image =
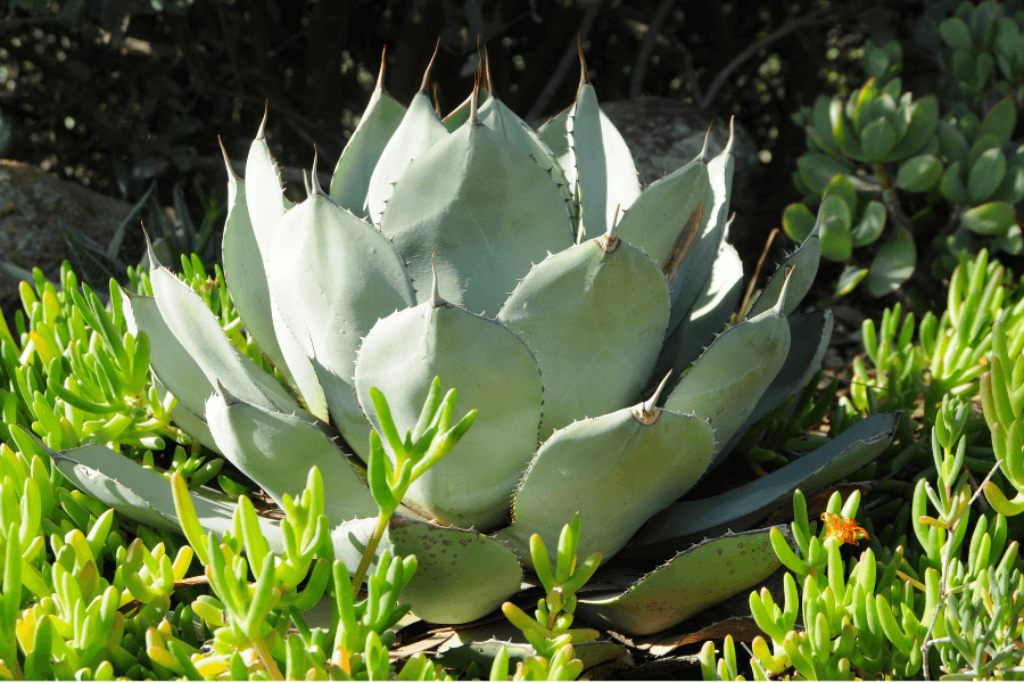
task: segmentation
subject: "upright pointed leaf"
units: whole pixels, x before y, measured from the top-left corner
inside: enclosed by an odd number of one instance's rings
[[[569,114],[567,127],[576,168],[577,200],[580,206],[581,231],[588,237],[594,237],[605,233],[613,221],[616,211],[628,209],[641,194],[634,162],[624,140],[609,118],[600,110],[593,85],[585,80],[578,89],[576,102]]]
[[[379,319],[415,304],[413,285],[404,264],[392,245],[378,230],[353,215],[319,192],[315,192],[306,201],[296,206],[283,220],[273,248],[269,274],[269,288],[286,324],[300,344],[315,370],[335,424],[352,447],[366,459],[369,429],[355,393],[353,381],[357,351],[362,339]]]
[[[372,174],[387,144],[398,128],[407,109],[391,96],[384,87],[385,61],[382,53],[381,67],[376,86],[354,132],[350,138],[335,168],[330,188],[331,200],[360,217],[368,217],[367,194]]]
[[[479,122],[469,123],[415,160],[397,185],[381,220],[381,231],[393,240],[397,249],[407,262],[414,282],[426,285],[431,279],[431,259],[433,255],[440,287],[446,298],[470,310],[493,316],[532,263],[542,260],[548,251],[562,251],[572,243],[572,224],[564,199],[547,170]],[[421,303],[429,298],[430,291],[422,285],[417,298]]]

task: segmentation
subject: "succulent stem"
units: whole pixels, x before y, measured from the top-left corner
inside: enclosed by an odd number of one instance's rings
[[[353,597],[357,596],[370,565],[393,513],[386,514],[382,511],[378,518],[377,523],[364,551],[357,569],[352,581],[353,591]]]

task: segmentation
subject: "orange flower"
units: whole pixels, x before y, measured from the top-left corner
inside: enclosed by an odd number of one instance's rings
[[[832,513],[826,512],[821,515],[821,519],[826,523],[826,538],[831,537],[837,538],[841,542],[858,546],[860,538],[868,539],[869,537],[865,529],[857,525],[856,520],[844,518],[839,515]]]

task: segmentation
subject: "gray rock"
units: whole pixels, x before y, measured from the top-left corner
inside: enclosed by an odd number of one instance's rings
[[[62,180],[55,175],[17,161],[0,159],[0,260],[14,265],[16,269],[28,271],[37,266],[53,281],[58,276],[61,263],[71,255],[58,221],[62,220],[99,245],[105,246],[114,230],[133,208],[130,204],[92,191],[76,183]],[[20,279],[4,269],[0,269],[0,302],[5,314],[10,315],[15,307],[19,307],[17,290]]]
[[[693,160],[701,151],[709,125],[711,129],[709,152],[711,158],[723,149],[728,139],[729,131],[729,118],[708,113],[695,106],[671,99],[658,97],[647,97],[634,100],[623,100],[601,104],[602,109],[621,132],[634,158],[641,183],[650,184]],[[744,242],[750,224],[757,211],[757,189],[762,173],[762,166],[758,159],[758,148],[751,135],[740,126],[736,124],[734,145],[735,171],[730,210],[736,212],[736,218],[731,229],[730,242]]]

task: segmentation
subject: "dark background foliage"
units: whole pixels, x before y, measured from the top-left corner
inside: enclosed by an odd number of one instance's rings
[[[197,177],[207,190],[223,194],[224,174],[216,141],[219,134],[233,159],[243,160],[269,101],[268,140],[285,167],[309,167],[315,143],[330,165],[338,158],[374,84],[383,46],[387,46],[387,88],[402,102],[413,96],[438,38],[440,51],[433,77],[442,111],[449,111],[468,94],[477,62],[476,37],[488,48],[496,91],[512,108],[535,123],[571,104],[578,78],[575,38],[580,35],[592,77],[603,101],[651,95],[683,99],[721,118],[732,114],[755,137],[767,170],[758,222],[767,229],[777,225],[782,207],[797,196],[788,179],[804,144],[804,134],[789,118],[818,95],[845,91],[859,84],[858,51],[866,36],[906,38],[922,3],[867,0],[740,0],[701,3],[669,0],[394,0],[390,1],[242,0],[12,0],[0,27],[0,115],[9,136],[0,135],[0,155],[44,166],[105,193],[136,201],[155,179],[162,203],[170,205],[174,183]]]

